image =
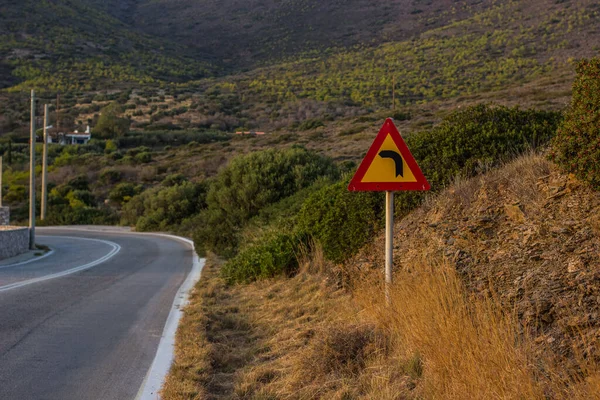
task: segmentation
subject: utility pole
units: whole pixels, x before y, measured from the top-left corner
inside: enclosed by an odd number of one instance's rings
[[[392,80],[392,110],[395,111],[395,75],[393,75]]]
[[[61,94],[57,93],[56,106],[56,130],[57,134],[59,132],[60,124],[60,116],[59,112],[60,102],[60,95]]]
[[[29,217],[30,249],[35,250],[35,200],[36,196],[35,179],[35,144],[36,140],[35,113],[35,91],[31,90],[31,109],[30,132],[30,202]]]
[[[47,198],[47,145],[48,139],[47,135],[48,121],[48,103],[44,107],[44,118],[43,141],[43,153],[42,176],[42,183],[41,214],[41,220],[44,220],[46,216]]]

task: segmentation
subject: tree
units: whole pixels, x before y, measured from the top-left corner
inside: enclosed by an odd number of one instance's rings
[[[126,117],[121,117],[123,110],[121,106],[118,103],[114,102],[102,109],[97,123],[94,129],[94,134],[102,138],[113,138],[125,135],[128,131],[130,126],[130,120]]]
[[[589,182],[595,189],[600,190],[600,72],[600,58],[580,61],[576,69],[577,75],[573,85],[573,95],[571,103],[565,114],[564,121],[559,127],[556,135],[552,143],[552,150],[550,158],[569,172],[574,173],[579,179]]]

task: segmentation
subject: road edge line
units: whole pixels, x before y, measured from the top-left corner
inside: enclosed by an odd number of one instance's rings
[[[47,258],[55,253],[54,249],[50,248],[50,251],[41,256],[36,257],[38,258],[33,258],[29,260],[24,261],[11,264],[8,264],[4,265],[0,264],[0,269],[5,269],[24,265]]]
[[[199,280],[206,260],[197,255],[193,241],[189,239],[173,235],[156,233],[142,233],[142,235],[162,236],[187,243],[191,248],[193,252],[192,268],[185,280],[176,293],[174,301],[166,321],[156,354],[154,359],[134,400],[151,400],[160,399],[159,392],[166,378],[174,359],[175,337],[183,312],[183,308],[188,304],[190,291]],[[138,232],[130,232],[133,234],[141,234]]]
[[[54,236],[63,238],[80,240],[95,241],[107,244],[113,248],[110,252],[99,258],[86,264],[74,267],[70,269],[39,277],[13,283],[8,285],[0,286],[0,292],[3,292],[19,288],[33,284],[47,281],[66,276],[89,269],[101,264],[110,259],[120,252],[121,246],[113,242],[99,239],[81,238],[62,236]]]

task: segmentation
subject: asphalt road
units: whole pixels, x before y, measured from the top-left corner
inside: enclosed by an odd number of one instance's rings
[[[134,399],[154,358],[165,323],[177,291],[192,267],[192,250],[183,243],[162,237],[112,233],[78,232],[54,229],[38,233],[37,242],[48,245],[56,251],[46,258],[10,268],[0,268],[0,399],[47,399],[51,400],[86,399]]]

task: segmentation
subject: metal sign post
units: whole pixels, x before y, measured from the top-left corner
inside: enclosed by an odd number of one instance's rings
[[[31,109],[30,132],[30,198],[29,219],[30,247],[31,251],[35,249],[35,200],[36,196],[35,179],[35,145],[36,141],[35,112],[35,91],[31,90]]]
[[[388,117],[349,184],[348,191],[386,191],[385,274],[385,295],[388,305],[391,300],[391,287],[393,279],[393,264],[394,210],[394,192],[410,190],[423,191],[429,190],[430,186],[402,138],[392,119]]]
[[[2,207],[2,186],[3,164],[3,158],[4,157],[0,156],[0,207]]]
[[[385,245],[385,292],[386,302],[390,304],[390,288],[393,282],[393,277],[392,273],[393,267],[393,253],[394,219],[394,191],[386,191],[386,229],[385,234],[386,238]]]

